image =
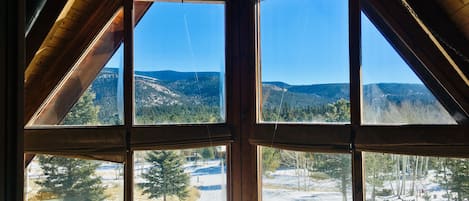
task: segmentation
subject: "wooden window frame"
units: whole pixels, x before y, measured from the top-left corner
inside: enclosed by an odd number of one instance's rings
[[[361,0],[349,0],[349,39],[351,124],[286,124],[258,123],[258,102],[260,85],[259,46],[259,2],[252,0],[225,0],[226,110],[226,122],[218,124],[169,125],[139,126],[134,125],[133,42],[134,13],[133,0],[123,0],[124,48],[124,125],[118,126],[68,127],[26,128],[24,132],[26,153],[54,153],[85,156],[97,159],[110,153],[116,155],[114,161],[124,162],[124,201],[133,201],[133,150],[189,148],[218,145],[226,145],[228,166],[227,177],[227,201],[253,201],[261,199],[261,188],[258,161],[259,145],[303,151],[349,153],[352,157],[353,200],[364,201],[363,164],[362,151],[411,154],[469,157],[469,143],[467,114],[469,102],[464,93],[466,89],[462,85],[460,80],[454,81],[445,76],[447,72],[440,72],[435,66],[440,64],[445,65],[444,70],[449,71],[443,57],[434,47],[427,45],[436,57],[431,59],[422,52],[412,51],[415,46],[432,42],[424,39],[417,44],[409,44],[414,36],[402,31],[405,27],[414,25],[412,21],[406,22],[400,27],[392,22],[392,16],[381,10],[385,3],[381,1]],[[388,126],[382,125],[370,126],[362,125],[361,99],[362,95],[361,74],[361,16],[362,8],[369,15],[373,15],[378,27],[445,107],[452,114],[463,114],[457,125],[416,125]],[[217,1],[201,0],[196,2],[212,3]],[[400,18],[410,19],[404,12]],[[276,136],[272,141],[272,134],[275,128]]]

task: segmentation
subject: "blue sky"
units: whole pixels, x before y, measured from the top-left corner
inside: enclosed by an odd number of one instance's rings
[[[261,4],[261,20],[260,24],[261,38],[261,55],[262,77],[263,81],[281,81],[292,84],[347,83],[349,78],[348,37],[348,5],[346,0],[263,0]],[[191,71],[221,71],[224,67],[225,46],[224,5],[218,4],[164,3],[158,2],[153,5],[136,27],[134,35],[135,69],[147,71],[160,70]],[[392,82],[409,83],[421,83],[418,79],[394,50],[367,19],[363,15],[362,20],[362,69],[364,83]],[[118,51],[114,57],[106,66],[121,66],[122,51]]]

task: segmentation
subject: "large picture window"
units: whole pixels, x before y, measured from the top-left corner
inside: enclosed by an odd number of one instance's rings
[[[24,145],[26,167],[24,189],[27,201],[49,200],[78,201],[85,200],[156,201],[268,201],[319,200],[332,201],[439,200],[465,201],[468,197],[468,157],[469,90],[452,52],[444,52],[452,49],[441,44],[427,21],[413,7],[416,1],[328,0],[232,0],[163,0],[104,0],[100,1],[64,1],[62,6],[41,2],[39,10],[56,11],[47,15],[49,20],[38,18],[30,22],[28,34],[35,33],[37,24],[46,21],[49,31],[40,42],[29,43],[28,66],[25,71],[25,114]]]

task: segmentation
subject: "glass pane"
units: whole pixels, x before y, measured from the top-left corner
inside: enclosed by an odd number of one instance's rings
[[[363,13],[362,15],[362,55],[363,89],[363,124],[457,124],[445,109],[415,74],[395,50]]]
[[[262,83],[261,104],[261,122],[304,122],[309,123],[326,122],[345,123],[350,121],[349,106],[349,95],[348,16],[348,1],[338,0],[266,0],[260,2],[260,42],[261,54],[260,59]]]
[[[226,182],[227,177],[226,172],[226,146],[217,146],[215,147],[209,147],[194,149],[170,150],[140,151],[133,152],[135,157],[134,166],[134,181],[135,185],[134,190],[134,200],[144,201],[155,200],[164,200],[213,201],[223,201],[227,199]]]
[[[395,200],[406,200],[445,201],[449,200],[453,201],[464,201],[469,199],[469,159],[435,157],[415,156],[390,154],[376,153],[364,153],[366,184],[366,200],[374,201]]]
[[[83,200],[104,201],[123,201],[123,164],[79,159],[47,155],[37,155],[25,170],[25,201],[79,201]]]
[[[135,27],[135,123],[148,125],[161,124],[217,123],[225,121],[225,43],[224,20],[224,4],[175,3],[161,2],[154,2]],[[136,8],[141,7],[145,2],[135,2]],[[135,19],[139,19],[137,10]]]
[[[352,201],[351,164],[351,154],[331,154],[291,151],[267,147],[261,147],[262,200],[269,201],[294,201],[303,200],[338,201]]]
[[[68,113],[60,125],[119,125],[123,124],[123,68],[122,64],[123,60],[123,45],[120,46],[98,75],[89,88],[84,93]]]

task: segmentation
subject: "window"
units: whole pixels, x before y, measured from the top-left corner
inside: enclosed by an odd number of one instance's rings
[[[362,34],[363,38],[362,42],[363,82],[363,123],[366,124],[457,124],[446,110],[415,74],[400,56],[379,32],[369,20],[366,16],[362,14]]]
[[[419,25],[409,13],[409,8],[396,1],[340,0],[305,0],[223,1],[214,0],[164,1],[133,0],[123,1],[103,0],[65,4],[61,17],[66,22],[82,19],[73,25],[56,19],[53,26],[71,30],[64,32],[52,27],[49,36],[55,40],[44,40],[45,49],[35,55],[25,74],[26,116],[31,119],[25,129],[25,152],[32,161],[25,172],[27,200],[65,199],[79,193],[57,188],[67,186],[63,180],[52,185],[60,193],[46,188],[45,181],[54,177],[51,171],[60,179],[71,169],[90,173],[76,178],[75,183],[94,181],[95,189],[84,189],[98,200],[191,200],[195,201],[282,200],[363,200],[422,199],[465,199],[467,193],[453,187],[449,182],[457,178],[467,178],[466,163],[469,156],[467,134],[468,110],[461,85],[455,84],[438,68],[453,68]],[[74,39],[68,43],[56,35],[67,34]],[[53,48],[54,42],[61,46]]]
[[[366,194],[367,200],[390,200],[399,198],[407,200],[409,199],[416,200],[461,200],[468,199],[469,195],[467,191],[469,179],[468,165],[469,163],[468,159],[457,158],[416,156],[365,152],[364,156],[366,181]]]
[[[319,200],[352,200],[351,165],[351,159],[350,154],[332,154],[292,151],[267,147],[261,147],[262,200],[306,200],[310,199]]]
[[[124,25],[122,20],[123,14],[123,9],[119,9],[104,26],[102,31],[97,34],[96,38],[85,38],[91,42],[89,47],[85,48],[86,55],[71,64],[71,69],[64,77],[51,93],[50,98],[47,99],[29,122],[28,126],[38,127],[39,126],[54,126],[58,125],[75,126],[123,125],[123,33]],[[71,62],[67,51],[64,56],[56,58],[56,62]],[[37,64],[34,58],[29,68],[44,65],[51,65],[52,61]],[[60,37],[53,34],[60,35],[59,31],[51,32],[49,37]],[[70,54],[74,53],[75,49],[70,49]],[[44,57],[49,57],[52,55],[44,55]],[[32,98],[29,102],[33,102]],[[61,25],[54,25],[58,27]]]
[[[165,2],[153,2],[135,28],[134,62],[135,98],[135,123],[141,125],[170,124],[210,123],[221,123],[225,121],[225,67],[224,4],[177,3]]]
[[[134,190],[134,200],[148,200],[162,198],[165,200],[178,199],[204,201],[217,200],[224,201],[227,197],[226,184],[227,180],[226,155],[226,146],[216,146],[214,147],[208,147],[192,149],[172,150],[160,150],[138,151],[134,152],[135,157],[134,162],[134,181],[135,185]]]
[[[301,0],[297,1],[275,0],[269,0],[259,2],[260,23],[259,21],[260,45],[261,87],[259,87],[259,98],[260,118],[261,122],[294,122],[317,123],[325,122],[342,123],[350,123],[350,114],[347,106],[349,102],[349,91],[348,70],[349,66],[348,49],[348,6],[347,1],[337,0],[317,0],[313,1]],[[344,107],[341,116],[334,111],[340,107]]]

